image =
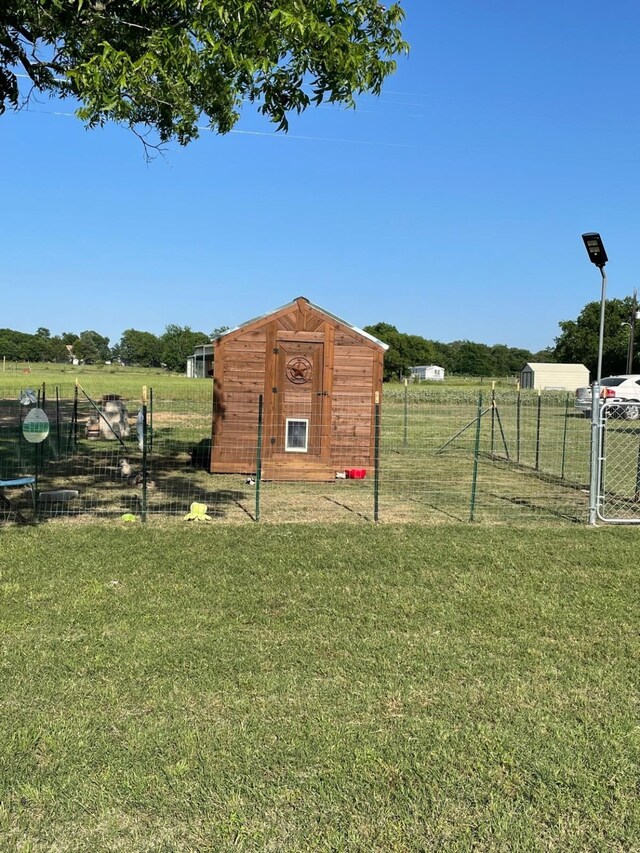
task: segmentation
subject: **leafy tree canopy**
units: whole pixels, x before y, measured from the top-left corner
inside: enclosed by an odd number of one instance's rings
[[[555,341],[554,355],[556,362],[581,363],[588,367],[592,375],[596,375],[598,351],[601,301],[586,303],[576,320],[566,320],[559,323],[561,334]],[[634,308],[634,301],[632,297],[621,299],[613,298],[607,300],[605,307],[605,322],[603,344],[603,376],[625,373],[630,327],[620,325],[630,321]]]
[[[555,362],[554,347],[548,347],[533,354],[533,355],[531,360],[535,363],[551,363]]]
[[[498,353],[498,358],[494,357],[491,347],[485,344],[464,340],[455,342],[450,345],[452,372],[464,375],[479,376],[506,375],[509,371],[501,352]]]
[[[171,324],[166,327],[161,339],[162,349],[162,361],[170,371],[185,372],[188,356],[192,356],[196,346],[210,342],[209,336],[202,332],[193,331],[189,326],[182,326]]]
[[[352,105],[356,94],[364,92],[380,93],[384,79],[396,69],[393,57],[408,51],[399,28],[405,14],[397,2],[386,6],[376,0],[5,0],[0,6],[0,111],[21,106],[20,79],[25,76],[32,90],[81,102],[76,114],[92,128],[113,120],[135,128],[155,129],[161,143],[173,139],[184,145],[197,137],[202,115],[212,130],[228,133],[237,121],[243,100],[251,102],[280,129],[287,129],[287,115],[323,101]]]
[[[34,335],[5,328],[0,330],[0,356],[10,361],[41,362],[68,362],[69,354],[61,337],[52,337],[48,329],[41,326]],[[72,340],[76,340],[78,336],[74,334]]]
[[[371,326],[364,327],[365,331],[387,344],[389,348],[385,355],[384,362],[384,381],[400,378],[409,373],[409,366],[432,363],[432,352],[429,344],[424,338],[399,332],[396,327],[385,322],[381,322]]]
[[[124,330],[116,350],[117,357],[126,363],[147,367],[159,367],[162,362],[162,341],[154,334],[133,329]]]
[[[109,360],[111,353],[109,346],[109,339],[92,330],[87,330],[80,333],[78,338],[73,344],[73,352],[76,357],[82,361],[88,364],[104,362]]]

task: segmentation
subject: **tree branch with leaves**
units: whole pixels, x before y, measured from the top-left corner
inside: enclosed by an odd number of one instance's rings
[[[357,95],[366,92],[379,94],[385,79],[396,69],[395,58],[409,50],[399,28],[405,16],[399,2],[386,7],[376,0],[39,0],[7,0],[0,6],[0,110],[20,108],[33,90],[61,98],[74,98],[80,103],[76,114],[91,128],[112,121],[124,124],[143,136],[151,129],[162,144],[174,139],[184,146],[198,136],[204,118],[209,129],[224,135],[234,127],[244,103],[251,103],[282,131],[288,128],[288,115],[326,101],[353,107]]]

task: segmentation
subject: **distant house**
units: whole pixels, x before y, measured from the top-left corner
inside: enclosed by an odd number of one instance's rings
[[[206,378],[212,376],[213,364],[213,344],[203,344],[195,347],[193,356],[187,356],[187,363],[186,372],[187,378]]]
[[[410,368],[411,373],[410,376],[413,381],[424,380],[433,380],[440,381],[444,380],[445,371],[442,367],[435,365],[427,365],[425,366],[415,366]]]
[[[544,390],[555,390],[573,392],[578,388],[589,385],[589,371],[583,364],[527,363],[522,370],[520,376],[520,384],[522,389]]]

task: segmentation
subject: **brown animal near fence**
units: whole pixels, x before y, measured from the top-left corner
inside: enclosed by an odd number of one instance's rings
[[[268,480],[323,481],[334,479],[344,468],[373,469],[375,440],[375,402],[382,389],[383,357],[388,345],[300,296],[285,306],[224,333],[214,340],[214,405],[210,472],[251,474],[256,471],[256,453],[258,433],[259,397],[263,397],[262,478]]]

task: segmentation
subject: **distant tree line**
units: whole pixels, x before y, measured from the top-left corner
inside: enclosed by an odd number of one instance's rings
[[[394,326],[384,322],[364,327],[365,331],[389,345],[384,362],[384,377],[386,381],[409,376],[411,366],[436,364],[443,367],[448,374],[479,376],[505,376],[518,374],[526,362],[550,362],[582,363],[595,375],[599,335],[600,302],[589,302],[575,320],[559,321],[560,333],[552,347],[534,353],[526,349],[497,344],[491,345],[464,340],[445,343],[401,332]],[[197,346],[209,342],[227,327],[219,327],[209,334],[171,323],[160,336],[131,328],[124,331],[118,343],[110,347],[109,339],[92,330],[53,336],[47,328],[41,327],[33,334],[0,328],[0,355],[9,361],[69,363],[72,355],[87,364],[116,360],[129,365],[148,367],[164,367],[170,371],[185,372],[187,359]],[[634,351],[639,348],[640,320],[634,322],[639,306],[634,295],[623,299],[611,298],[606,303],[603,357],[603,375],[625,373],[631,331],[634,327]],[[638,359],[634,358],[631,370],[640,372]]]
[[[188,326],[169,324],[161,336],[145,331],[128,329],[123,332],[119,341],[111,347],[109,339],[90,329],[79,333],[65,332],[60,335],[52,335],[49,329],[42,327],[33,334],[0,328],[0,357],[5,357],[8,361],[69,363],[74,356],[83,364],[97,364],[109,361],[117,361],[128,365],[146,367],[162,367],[175,372],[185,372],[188,355],[192,355],[196,346],[209,342],[227,327],[216,328],[209,334],[193,330]],[[438,364],[449,373],[479,376],[503,376],[518,373],[527,361],[552,360],[553,352],[549,350],[533,355],[530,351],[498,344],[493,346],[464,340],[445,343],[429,340],[420,336],[399,332],[396,327],[387,323],[364,327],[366,331],[389,345],[389,349],[385,356],[385,380],[397,379],[409,374],[411,365]]]
[[[0,329],[0,358],[4,357],[7,361],[69,363],[74,357],[84,364],[96,364],[111,361],[119,361],[127,364],[145,367],[163,367],[174,372],[185,372],[187,356],[193,354],[194,348],[200,344],[209,343],[215,335],[220,333],[224,328],[216,329],[210,334],[193,330],[189,327],[170,324],[159,337],[149,332],[128,329],[123,333],[119,342],[110,347],[110,339],[92,330],[86,330],[79,333],[65,332],[60,335],[51,335],[50,330],[42,327],[33,334],[7,329]]]
[[[426,365],[437,365],[443,367],[448,374],[479,376],[505,376],[517,374],[528,361],[553,361],[553,351],[549,349],[534,353],[526,349],[509,347],[502,344],[491,345],[464,340],[447,343],[426,339],[418,335],[402,333],[395,326],[384,323],[364,327],[365,331],[389,345],[384,362],[384,381],[401,378],[409,375],[411,366]]]

